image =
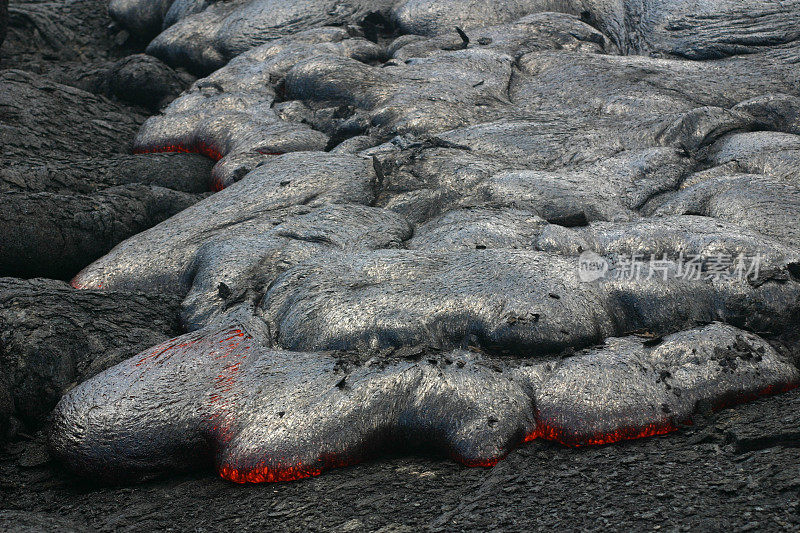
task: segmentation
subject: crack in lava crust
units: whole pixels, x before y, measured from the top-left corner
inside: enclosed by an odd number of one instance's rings
[[[165,153],[190,153],[203,155],[216,162],[221,161],[224,156],[223,151],[208,143],[201,141],[197,141],[190,144],[176,144],[160,145],[142,146],[134,148],[133,153],[138,154]],[[225,179],[216,172],[212,171],[211,184],[211,191],[218,192],[224,189],[226,185]],[[285,152],[280,152],[262,151],[256,150],[255,153],[265,156],[276,156],[281,155]]]
[[[141,147],[134,149],[133,154],[164,153],[194,153],[203,155],[215,161],[219,161],[223,156],[219,150],[203,142],[198,142],[191,145],[167,145],[148,147]]]

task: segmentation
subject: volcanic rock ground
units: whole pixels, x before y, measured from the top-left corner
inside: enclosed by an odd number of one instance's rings
[[[0,204],[0,232],[15,238],[3,240],[0,287],[0,423],[5,442],[0,457],[0,530],[24,531],[161,530],[324,530],[361,531],[587,529],[774,531],[800,531],[800,390],[720,411],[701,410],[692,424],[668,435],[593,447],[569,448],[539,440],[519,447],[492,469],[469,468],[438,457],[400,452],[299,482],[241,486],[219,479],[208,472],[157,475],[128,486],[103,486],[69,474],[49,456],[43,426],[63,392],[145,349],[179,335],[193,319],[199,324],[220,311],[204,304],[202,278],[198,274],[189,307],[176,295],[124,285],[113,291],[75,291],[65,281],[117,245],[209,196],[213,162],[198,154],[130,154],[132,141],[146,118],[194,83],[195,75],[139,54],[147,43],[109,21],[105,1],[78,0],[71,2],[11,1],[7,37],[0,50]],[[591,237],[614,246],[614,234],[633,209],[719,217],[762,234],[736,233],[737,244],[782,251],[781,243],[797,241],[791,225],[764,228],[760,218],[725,208],[725,202],[744,202],[724,174],[682,194],[643,206],[638,198],[623,198],[624,183],[579,214],[609,221],[608,214],[622,215]],[[701,158],[722,166],[734,159],[739,171],[780,176],[795,149],[788,138],[779,147],[784,158],[772,160],[764,150],[743,157],[741,146],[753,147],[753,140],[733,137]],[[740,122],[753,119],[732,113],[689,124],[681,118],[673,133],[682,152],[653,154],[668,168],[681,168],[681,156],[706,149],[701,138],[695,145],[686,128],[759,129]],[[370,45],[350,51],[366,63],[337,59],[346,76],[373,86],[391,85],[399,99],[413,73],[388,80],[369,61]],[[413,16],[426,2],[410,2],[401,17],[404,32],[433,33],[436,25],[477,26],[455,8],[428,19]],[[336,141],[349,136],[339,117],[286,107],[284,117],[301,112],[316,129],[297,132],[299,142],[318,143],[317,129]],[[721,45],[712,51],[691,49],[656,36],[643,43],[619,39],[624,27],[607,30],[637,53],[642,45],[668,48],[674,56],[698,59],[732,54]],[[314,91],[335,90],[319,86],[316,66],[309,62],[307,70],[297,68],[286,89],[297,98],[313,99]],[[408,248],[447,250],[447,219],[417,232]],[[576,26],[565,46],[578,50],[609,46],[593,29]],[[405,53],[417,57],[460,44],[457,37],[408,43]],[[511,173],[482,186],[488,196],[533,178],[550,182],[548,176]],[[394,205],[410,221],[437,219],[417,197]],[[473,141],[464,131],[450,139],[439,139],[411,151],[441,153]],[[587,68],[576,55],[563,64],[555,56],[532,68],[545,77],[548,69]],[[241,50],[226,48],[223,38],[219,54],[191,72],[204,75]],[[370,135],[402,132],[407,125],[389,113]],[[168,62],[169,39],[180,39],[180,25],[173,35],[159,37],[149,48]],[[497,10],[481,14],[484,24],[500,23],[526,14]],[[236,180],[238,160],[215,168],[215,180]],[[338,153],[349,154],[376,143],[358,134]],[[551,222],[576,218],[558,205],[539,215]],[[545,222],[525,214],[532,233],[505,238],[539,238]],[[352,122],[379,115],[373,103],[351,103],[361,107]],[[392,164],[377,167],[402,191],[408,176],[392,175]],[[792,105],[784,115],[762,119],[793,129]],[[775,187],[792,213],[792,193],[766,179],[764,188]],[[479,89],[458,95],[462,102],[486,99]],[[671,188],[669,172],[653,177],[657,187]],[[491,100],[480,111],[490,118],[502,104]],[[502,160],[480,169],[475,173],[505,171]],[[677,73],[694,84],[711,73]],[[437,186],[443,195],[462,201],[445,183]],[[780,339],[796,354],[792,331]],[[731,107],[750,96],[744,91],[730,98]],[[764,53],[740,42],[738,52]],[[376,159],[394,164],[393,156],[376,152]],[[546,88],[527,98],[547,100]],[[764,81],[763,92],[783,90]],[[610,64],[608,68],[635,69],[635,65]],[[757,102],[742,106],[756,116]],[[402,105],[420,105],[413,94]],[[215,267],[212,260],[206,267],[213,282]],[[567,207],[589,200],[570,198]],[[552,198],[564,193],[556,182]],[[590,179],[576,170],[574,180]],[[543,36],[542,50],[553,45]],[[778,141],[762,139],[768,149]],[[430,171],[420,164],[418,176]]]

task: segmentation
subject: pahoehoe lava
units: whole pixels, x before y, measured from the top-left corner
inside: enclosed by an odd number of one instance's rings
[[[95,196],[70,198],[80,210],[101,202],[110,210],[135,200],[139,210],[92,243],[77,225],[60,228],[66,240],[89,249],[63,253],[67,271],[89,257],[71,285],[120,295],[150,293],[180,300],[181,334],[93,376],[65,394],[53,412],[48,436],[52,453],[79,474],[109,482],[156,472],[210,467],[234,482],[286,481],[311,476],[395,449],[436,451],[471,466],[492,466],[523,442],[542,438],[575,447],[663,434],[693,422],[697,411],[723,408],[800,385],[796,339],[800,313],[800,1],[478,0],[277,1],[111,0],[109,12],[119,25],[149,42],[148,55],[203,76],[138,129],[132,151],[159,162],[160,152],[194,152],[214,160],[209,184],[116,185]],[[168,80],[150,98],[131,96],[156,108],[182,81],[152,58],[131,60]],[[62,204],[55,191],[4,198],[12,206]],[[598,278],[584,279],[580,268],[587,255],[606,266]],[[680,271],[686,258],[699,267],[694,277]],[[734,277],[738,260],[759,263]],[[124,80],[127,62],[114,70]]]
[[[66,395],[55,414],[53,451],[76,471],[103,479],[112,479],[169,468],[189,468],[212,462],[222,477],[239,482],[284,481],[318,474],[328,468],[350,464],[397,442],[432,445],[469,465],[491,466],[522,441],[543,437],[572,445],[608,443],[622,439],[664,433],[689,420],[698,401],[719,406],[756,395],[785,390],[797,382],[800,373],[763,340],[730,326],[715,324],[670,335],[652,348],[639,337],[609,338],[604,346],[586,350],[567,358],[542,361],[491,358],[477,349],[431,352],[419,347],[391,351],[363,360],[345,353],[289,351],[273,348],[260,332],[236,327],[187,334],[150,349],[96,377],[92,386],[80,387]]]

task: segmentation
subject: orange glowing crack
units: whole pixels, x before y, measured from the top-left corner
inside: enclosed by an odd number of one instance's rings
[[[211,429],[216,433],[218,439],[222,442],[229,442],[232,436],[234,417],[235,399],[228,396],[237,379],[242,358],[246,356],[250,346],[241,346],[243,342],[253,339],[241,329],[235,328],[223,333],[224,337],[217,342],[221,347],[221,352],[213,351],[210,355],[216,360],[232,357],[237,359],[223,367],[221,371],[214,380],[214,390],[209,396],[209,405],[216,408],[209,418],[212,423]]]
[[[187,145],[181,144],[157,145],[158,146],[139,147],[132,152],[136,154],[163,153],[195,153],[203,155],[215,161],[219,161],[223,156],[222,152],[214,147],[202,141],[198,141]]]

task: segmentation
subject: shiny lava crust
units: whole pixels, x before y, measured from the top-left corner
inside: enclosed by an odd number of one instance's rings
[[[213,159],[211,195],[123,242],[79,273],[72,283],[78,289],[143,291],[179,295],[184,335],[149,349],[83,383],[63,397],[52,416],[50,443],[54,455],[80,475],[113,482],[165,470],[213,467],[234,483],[297,480],[393,450],[434,450],[471,466],[493,466],[520,443],[540,438],[576,447],[665,434],[693,421],[694,414],[789,390],[799,384],[797,339],[800,313],[800,1],[721,0],[111,0],[110,15],[133,35],[150,41],[147,52],[169,64],[205,76],[143,125],[134,142],[134,153],[194,152]]]

